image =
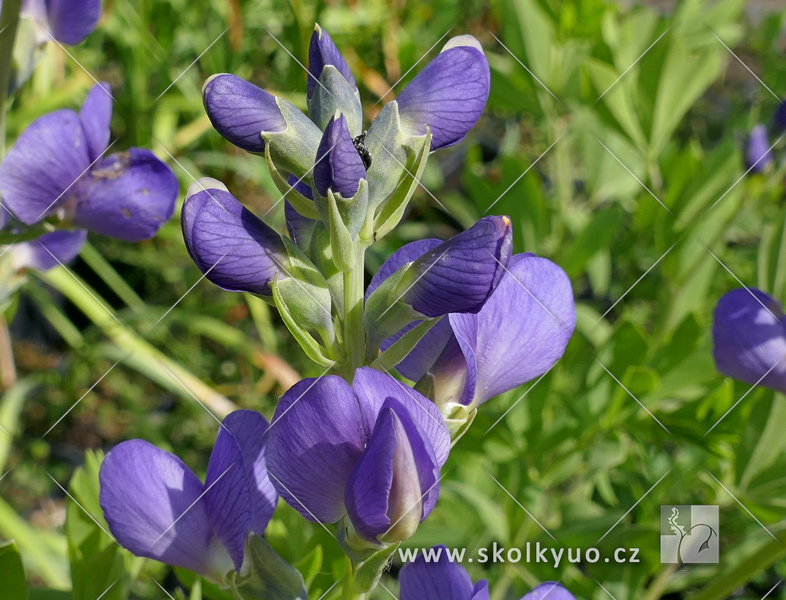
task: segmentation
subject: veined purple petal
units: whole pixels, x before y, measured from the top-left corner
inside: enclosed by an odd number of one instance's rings
[[[405,88],[397,98],[402,128],[413,135],[425,135],[427,126],[432,134],[431,151],[453,145],[462,140],[479,119],[486,105],[490,88],[490,72],[488,62],[478,41],[473,36],[463,35],[450,40],[439,55],[426,66]]]
[[[278,495],[269,478],[266,465],[267,453],[267,431],[270,423],[260,414],[251,410],[238,410],[233,412],[224,419],[222,426],[231,432],[240,447],[246,474],[250,484],[253,506],[253,518],[249,526],[249,530],[261,535],[265,530],[276,507]]]
[[[447,549],[443,544],[421,552],[415,561],[404,566],[399,574],[400,590],[400,600],[473,600],[476,591],[467,572],[460,564],[450,561],[447,553]],[[429,552],[429,558],[439,558],[433,561],[427,561],[422,552]]]
[[[395,398],[400,404],[396,410],[407,410],[413,422],[417,423],[427,437],[432,448],[439,468],[445,464],[449,455],[451,444],[449,431],[439,411],[434,404],[418,392],[393,378],[389,375],[368,367],[363,367],[356,370],[352,386],[357,398],[363,418],[365,431],[370,433],[373,429],[378,415],[388,398]]]
[[[243,561],[246,532],[254,515],[253,503],[249,479],[239,443],[229,429],[221,426],[209,462],[206,476],[204,500],[207,516],[215,536],[229,552],[236,570],[239,571]]]
[[[412,242],[403,246],[393,253],[381,266],[372,278],[369,284],[365,294],[366,299],[388,278],[401,267],[420,258],[427,252],[440,245],[443,241],[431,238]]]
[[[317,151],[316,159],[313,173],[315,186],[321,196],[326,197],[329,189],[345,198],[353,198],[357,192],[360,180],[366,178],[366,171],[363,161],[354,145],[348,129],[345,117],[341,114],[338,118],[332,117],[328,123]]]
[[[91,165],[106,150],[110,136],[110,126],[113,108],[112,103],[111,88],[108,83],[104,82],[92,86],[79,113],[79,117],[87,142]]]
[[[152,238],[164,224],[172,217],[178,192],[178,181],[171,169],[147,149],[131,148],[128,152],[113,154],[106,158],[76,185],[77,205],[72,221],[75,225],[106,236],[133,242]]]
[[[12,257],[12,264],[15,270],[31,268],[44,272],[61,264],[66,264],[74,260],[79,253],[87,238],[87,231],[82,230],[74,231],[56,231],[46,234],[34,240],[15,244],[9,250]]]
[[[43,219],[58,207],[70,201],[73,195],[75,183],[90,165],[88,144],[79,119],[74,111],[63,109],[43,116],[33,122],[17,139],[0,166],[0,191],[5,205],[25,224],[31,225]]]
[[[283,273],[282,269],[287,263],[285,248],[281,236],[245,208],[226,189],[214,189],[211,184],[202,179],[191,186],[182,211],[182,226],[184,239],[189,253],[199,269],[216,285],[229,291],[246,291],[265,296],[271,296],[270,284],[277,273]]]
[[[770,145],[768,140],[766,126],[759,124],[752,129],[749,140],[746,157],[747,166],[754,172],[762,172],[774,159],[769,147]]]
[[[571,284],[564,271],[547,259],[525,254],[515,256],[509,261],[507,270],[495,292],[477,315],[451,314],[450,323],[471,372],[477,373],[476,385],[461,400],[465,405],[470,401],[479,404],[495,396],[510,390],[547,372],[562,355],[575,327],[575,310]],[[438,379],[441,356],[433,370]]]
[[[102,11],[101,0],[46,0],[47,17],[49,28],[53,37],[60,42],[70,45],[75,45],[80,43],[94,30],[100,19]]]
[[[219,555],[201,495],[204,490],[202,483],[180,459],[142,440],[131,440],[118,445],[106,455],[100,470],[100,503],[111,532],[122,546],[139,556],[144,556],[207,575],[215,568]],[[220,547],[226,562],[230,558]]]
[[[723,374],[750,384],[757,384],[786,394],[786,324],[780,305],[775,299],[758,289],[741,289],[729,291],[720,299],[713,315],[713,353],[717,369]]]
[[[349,385],[338,376],[328,376],[316,379],[303,379],[285,393],[278,405],[268,433],[268,469],[273,483],[282,498],[308,520],[329,523],[338,521],[344,514],[344,489],[352,471],[368,439],[356,399]]]
[[[554,582],[546,582],[539,585],[530,592],[524,596],[521,600],[575,600],[575,597],[562,586],[558,583]]]
[[[471,600],[489,600],[489,588],[488,581],[484,580],[480,580],[475,586]]]
[[[503,274],[511,252],[512,240],[510,221],[507,217],[485,217],[470,228],[435,247],[413,262],[402,300],[424,315],[434,317],[457,312],[478,312],[495,289]]]
[[[264,153],[264,142],[261,136],[262,131],[276,132],[285,130],[287,125],[276,102],[275,97],[258,87],[234,75],[228,74],[217,74],[208,79],[203,88],[203,102],[208,116],[215,129],[226,139],[235,145],[250,152]]]
[[[311,98],[317,85],[319,85],[318,81],[325,66],[330,65],[334,66],[352,86],[356,87],[354,78],[346,62],[329,35],[316,24],[310,41],[307,86],[307,98]]]

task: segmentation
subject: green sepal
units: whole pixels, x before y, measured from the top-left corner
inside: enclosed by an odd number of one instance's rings
[[[262,131],[261,136],[266,143],[265,155],[269,151],[273,162],[278,170],[293,174],[299,179],[302,178],[310,184],[312,171],[317,151],[323,132],[301,111],[290,102],[280,97],[276,97],[276,102],[287,125],[283,131],[273,132]]]
[[[363,594],[369,592],[375,588],[379,582],[382,574],[387,568],[392,559],[393,555],[400,546],[400,542],[398,542],[378,551],[362,563],[357,564],[353,564],[353,586],[356,592]]]
[[[307,254],[324,277],[330,291],[334,312],[339,315],[344,314],[343,277],[343,272],[337,268],[333,260],[333,254],[330,242],[330,233],[322,222],[318,221],[315,225],[308,248]]]
[[[454,446],[463,435],[467,432],[474,421],[477,414],[477,408],[454,403],[450,403],[439,407],[450,433],[451,439],[451,446]]]
[[[420,143],[420,148],[415,151],[408,151],[409,156],[402,176],[393,192],[377,211],[374,221],[373,241],[379,240],[395,228],[401,220],[410,200],[417,188],[426,166],[430,152],[432,134],[429,131]]]
[[[395,100],[386,104],[371,124],[365,139],[365,144],[372,158],[372,162],[367,172],[370,184],[369,195],[369,210],[376,211],[397,189],[407,174],[405,170],[410,156],[419,155],[424,135],[414,136],[404,133],[401,128],[398,106]]]
[[[443,317],[425,320],[406,333],[383,353],[373,360],[371,367],[386,372],[396,367],[415,347],[423,338]]]
[[[337,534],[336,538],[339,545],[347,556],[351,559],[353,565],[363,563],[379,552],[387,548],[387,544],[380,542],[373,542],[361,537],[355,529],[348,515],[345,514],[337,525]]]
[[[338,207],[336,194],[335,196],[330,189],[328,192],[328,196],[326,200],[327,210],[327,223],[330,234],[330,242],[333,261],[336,267],[343,272],[348,272],[352,270],[355,265],[355,247],[353,241],[353,237],[343,220]]]
[[[240,573],[233,573],[230,577],[230,588],[234,597],[238,600],[308,600],[307,592],[304,580],[300,572],[280,557],[270,545],[260,536],[251,533],[246,540],[244,565]]]
[[[265,146],[265,157],[269,171],[274,183],[285,199],[289,201],[298,213],[308,218],[316,220],[320,220],[321,216],[317,207],[313,200],[307,198],[301,194],[292,186],[288,182],[280,173],[276,167],[272,157],[272,143],[268,142]]]
[[[427,318],[404,302],[402,298],[406,291],[408,282],[410,278],[407,273],[412,263],[408,263],[400,268],[384,281],[369,297],[365,304],[364,324],[367,335],[367,356],[374,356],[378,351],[381,342],[386,338],[398,332],[413,321]]]
[[[363,118],[361,101],[357,88],[350,84],[334,65],[325,65],[320,76],[312,97],[308,102],[309,117],[323,131],[337,111],[345,116],[347,124],[351,137],[357,137],[362,131]]]

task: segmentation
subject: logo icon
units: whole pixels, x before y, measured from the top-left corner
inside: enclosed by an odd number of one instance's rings
[[[661,505],[661,534],[660,538],[661,554],[661,563],[676,563],[682,566],[689,564],[717,564],[719,560],[719,509],[717,505]]]

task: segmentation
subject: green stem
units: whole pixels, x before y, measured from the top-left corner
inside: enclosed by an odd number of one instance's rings
[[[4,0],[0,17],[0,30],[2,34],[0,38],[0,143],[0,156],[4,155],[6,135],[6,105],[13,60],[13,48],[15,40],[22,0]]]
[[[0,315],[0,390],[11,388],[16,381],[16,372],[10,336],[7,322],[4,316]]]
[[[343,342],[346,359],[342,369],[342,374],[347,381],[352,380],[355,369],[363,365],[365,356],[366,342],[363,322],[364,300],[364,275],[365,269],[364,265],[366,245],[361,240],[355,240],[355,260],[354,267],[349,271],[344,273],[344,338]]]

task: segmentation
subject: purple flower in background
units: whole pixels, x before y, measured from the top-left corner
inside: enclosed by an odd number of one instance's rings
[[[177,457],[141,440],[132,440],[120,443],[106,455],[100,471],[100,502],[111,531],[121,545],[136,555],[155,559],[168,564],[185,568],[220,581],[232,568],[239,571],[243,563],[246,532],[262,534],[272,516],[277,500],[277,495],[268,478],[266,463],[268,422],[255,411],[238,410],[226,417],[221,425],[208,466],[205,484]]]
[[[306,519],[313,522],[332,523],[347,515],[356,532],[370,543],[401,541],[410,537],[435,506],[439,491],[439,473],[448,456],[450,445],[448,430],[436,407],[420,394],[389,376],[368,367],[356,370],[353,386],[336,376],[302,380],[285,393],[277,407],[269,435],[268,468],[274,485],[282,497]]]
[[[562,269],[547,259],[530,254],[521,254],[511,257],[494,291],[476,314],[451,314],[432,329],[398,367],[399,373],[416,382],[427,374],[431,380],[433,397],[438,404],[458,403],[467,406],[476,406],[495,396],[510,390],[547,372],[562,355],[575,327],[575,308],[570,281]],[[425,240],[407,245],[389,258],[372,281],[372,287],[403,263],[408,262],[435,244],[437,240]],[[389,347],[401,334],[383,343],[383,349]]]
[[[44,43],[53,38],[59,42],[70,45],[80,44],[95,28],[102,14],[101,0],[23,0],[21,15],[29,18],[35,23],[36,35],[38,43]]]
[[[103,158],[108,146],[112,104],[108,83],[92,87],[79,114],[66,108],[41,117],[32,123],[16,141],[0,167],[0,190],[5,208],[25,225],[32,225],[53,215],[69,227],[86,230],[127,241],[139,241],[153,237],[162,225],[172,216],[178,191],[178,182],[172,171],[149,151],[137,148]]]
[[[720,299],[713,315],[713,354],[718,371],[725,375],[753,385],[757,384],[786,394],[786,322],[779,303],[773,298],[760,290],[740,288],[730,291]]]
[[[400,600],[488,600],[489,596],[488,581],[482,580],[474,585],[467,571],[458,563],[451,561],[446,546],[440,545],[420,553],[415,561],[404,566],[399,574],[400,592]],[[548,582],[539,585],[520,600],[575,600],[574,596],[558,583]],[[426,560],[427,553],[431,560]]]
[[[763,172],[774,159],[769,147],[770,145],[768,140],[766,126],[759,124],[752,129],[749,140],[746,157],[746,161],[748,168],[755,172]]]
[[[14,270],[18,271],[31,268],[41,271],[45,271],[55,267],[60,263],[67,264],[76,258],[85,242],[87,237],[87,230],[78,230],[74,231],[54,231],[31,241],[17,243],[11,246],[8,251],[11,257],[11,263]]]
[[[327,197],[329,190],[348,199],[354,197],[358,190],[360,180],[366,178],[366,171],[363,161],[354,144],[349,132],[346,119],[343,115],[330,118],[317,151],[314,172],[314,181],[316,189],[321,196]]]
[[[773,118],[775,129],[779,134],[786,132],[786,99],[779,104],[779,105],[774,114]]]
[[[245,291],[264,296],[272,295],[270,285],[276,275],[285,276],[284,268],[288,261],[285,247],[280,235],[244,207],[229,193],[224,185],[214,179],[204,178],[191,185],[182,211],[181,220],[183,235],[188,252],[198,267],[212,283],[228,291]]]
[[[488,62],[477,39],[469,35],[463,35],[450,39],[439,55],[426,66],[405,88],[396,98],[403,130],[413,135],[425,135],[427,125],[432,134],[431,151],[459,143],[477,122],[485,107],[490,89],[490,72]]]

